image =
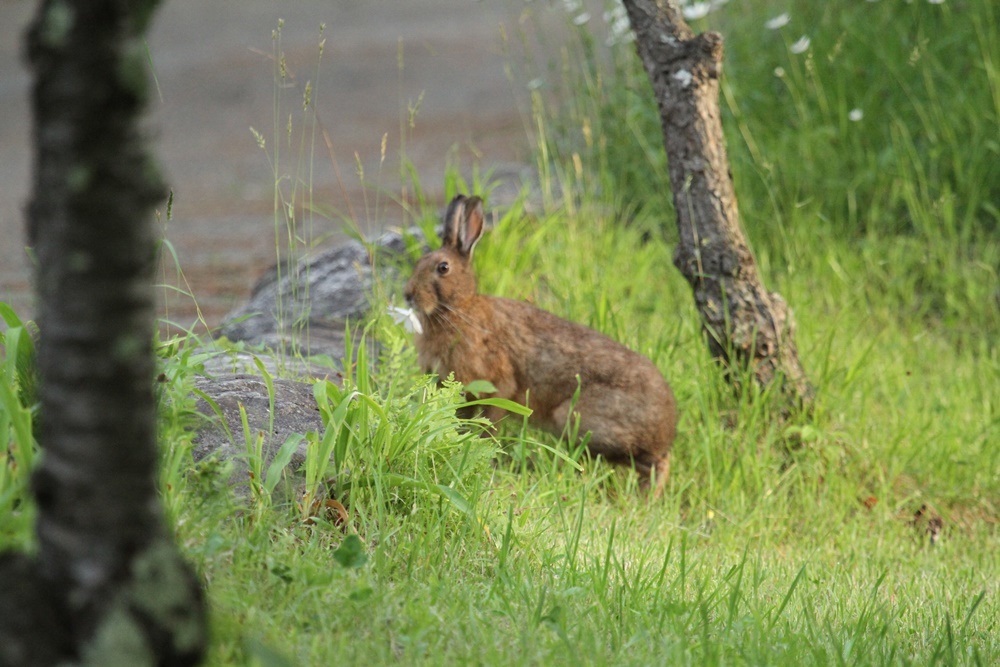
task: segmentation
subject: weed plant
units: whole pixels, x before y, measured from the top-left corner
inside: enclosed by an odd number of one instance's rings
[[[34,515],[29,501],[28,474],[36,463],[37,449],[34,435],[37,410],[34,327],[33,323],[23,322],[8,304],[0,302],[0,320],[3,324],[0,330],[0,544],[23,548],[29,545]]]
[[[725,3],[693,23],[723,31],[727,47],[724,118],[741,210],[767,282],[796,310],[799,352],[818,391],[814,412],[782,419],[766,391],[746,382],[734,393],[706,352],[688,287],[672,266],[672,223],[656,108],[627,38],[614,24],[619,8],[581,22],[581,3],[565,2],[544,11],[568,10],[572,33],[550,70],[529,77],[545,210],[533,217],[514,207],[476,248],[481,290],[529,301],[605,332],[653,359],[676,389],[681,417],[669,486],[661,502],[646,502],[631,473],[588,458],[572,428],[560,438],[539,433],[511,416],[494,437],[479,437],[485,423],[456,419],[462,388],[420,376],[409,339],[375,308],[338,381],[314,385],[324,432],[303,434],[309,452],[297,495],[272,495],[291,470],[257,464],[260,491],[246,503],[236,501],[223,463],[192,464],[193,381],[210,351],[170,340],[161,345],[162,492],[180,544],[202,575],[212,605],[213,641],[208,664],[533,664],[988,665],[1000,662],[1000,303],[996,147],[1000,109],[1000,31],[991,2]],[[0,537],[4,544],[30,545],[30,506],[23,491],[32,450],[30,409],[11,358],[24,358],[17,316],[5,311],[0,440],[8,444],[0,473]],[[432,208],[415,179],[412,191],[429,234]],[[387,305],[398,286],[387,279],[376,291]],[[787,11],[784,27],[764,26]],[[464,185],[451,173],[448,194]]]

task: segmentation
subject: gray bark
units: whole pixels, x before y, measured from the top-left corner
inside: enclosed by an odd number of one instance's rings
[[[199,582],[175,550],[157,498],[152,342],[154,322],[152,282],[155,252],[151,214],[154,202],[161,201],[165,190],[145,149],[139,119],[147,93],[144,33],[156,5],[156,0],[45,0],[28,34],[28,56],[36,77],[33,92],[35,170],[28,235],[38,257],[37,283],[41,337],[39,353],[42,464],[32,479],[37,508],[38,555],[34,560],[8,554],[0,562],[7,573],[24,571],[23,581],[36,592],[35,602],[21,610],[18,621],[0,618],[0,662],[14,664],[52,664],[56,661],[108,665],[191,665],[200,659],[206,642],[205,615]],[[24,650],[7,652],[8,641]]]
[[[793,315],[780,295],[765,289],[741,225],[722,129],[718,101],[724,42],[717,32],[693,34],[675,3],[665,0],[623,0],[636,36],[637,50],[651,82],[658,103],[680,238],[673,261],[692,287],[711,354],[722,362],[732,380],[737,380],[748,367],[762,386],[779,382],[784,393],[797,403],[808,403],[813,392],[796,353]]]

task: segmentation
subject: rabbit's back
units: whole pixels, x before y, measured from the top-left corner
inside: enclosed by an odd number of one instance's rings
[[[493,381],[498,387],[505,384],[515,392],[504,397],[526,403],[534,410],[533,422],[552,431],[561,431],[565,424],[567,404],[580,389],[577,410],[585,421],[599,421],[594,415],[615,415],[617,441],[630,450],[641,441],[671,444],[675,433],[676,407],[672,391],[657,368],[650,360],[602,334],[581,324],[569,321],[524,302],[485,295],[492,316],[486,328],[494,344],[482,346],[490,351],[498,369],[502,366],[514,381],[498,384],[496,379],[505,380],[499,373]],[[600,423],[601,430],[608,430],[612,424]]]

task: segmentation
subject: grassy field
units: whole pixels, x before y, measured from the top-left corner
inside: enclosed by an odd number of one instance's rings
[[[575,36],[540,66],[516,64],[515,84],[526,91],[545,206],[537,216],[510,209],[476,249],[481,290],[524,299],[600,330],[649,355],[677,393],[681,418],[671,480],[661,501],[646,503],[629,473],[586,458],[572,433],[559,440],[510,422],[497,440],[477,437],[481,423],[460,424],[453,415],[461,393],[419,375],[408,335],[385,315],[358,325],[383,352],[371,359],[367,343],[342,385],[316,386],[327,429],[311,435],[307,475],[315,492],[331,477],[333,498],[318,515],[311,504],[271,498],[267,492],[282,470],[257,470],[261,487],[248,508],[236,502],[215,465],[191,466],[192,384],[200,359],[190,345],[160,344],[166,382],[162,399],[163,498],[183,549],[204,578],[212,608],[212,665],[434,664],[991,665],[1000,663],[1000,15],[991,0],[830,3],[764,0],[720,5],[692,26],[722,31],[728,58],[721,100],[741,212],[766,282],[794,307],[800,356],[818,392],[812,413],[782,418],[777,398],[751,387],[734,393],[707,355],[688,286],[672,265],[673,222],[655,105],[626,35],[614,30],[615,10],[605,17],[562,2]],[[29,416],[17,399],[16,350],[25,348],[14,313],[4,312],[8,321],[0,410],[0,439],[12,443],[0,472],[0,545],[31,545],[31,507],[22,498],[31,452]],[[377,298],[399,300],[398,286],[386,283]]]

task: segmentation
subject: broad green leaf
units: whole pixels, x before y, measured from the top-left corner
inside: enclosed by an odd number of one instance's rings
[[[367,562],[368,558],[363,545],[358,535],[352,534],[346,537],[342,543],[333,554],[334,559],[344,568],[357,569],[364,566]]]
[[[475,380],[465,385],[466,392],[467,391],[478,396],[484,394],[489,394],[496,393],[497,389],[494,384],[486,380]]]
[[[283,470],[287,467],[299,444],[304,438],[303,434],[293,433],[286,440],[282,445],[269,466],[265,475],[264,488],[267,494],[272,494],[282,476]]]

